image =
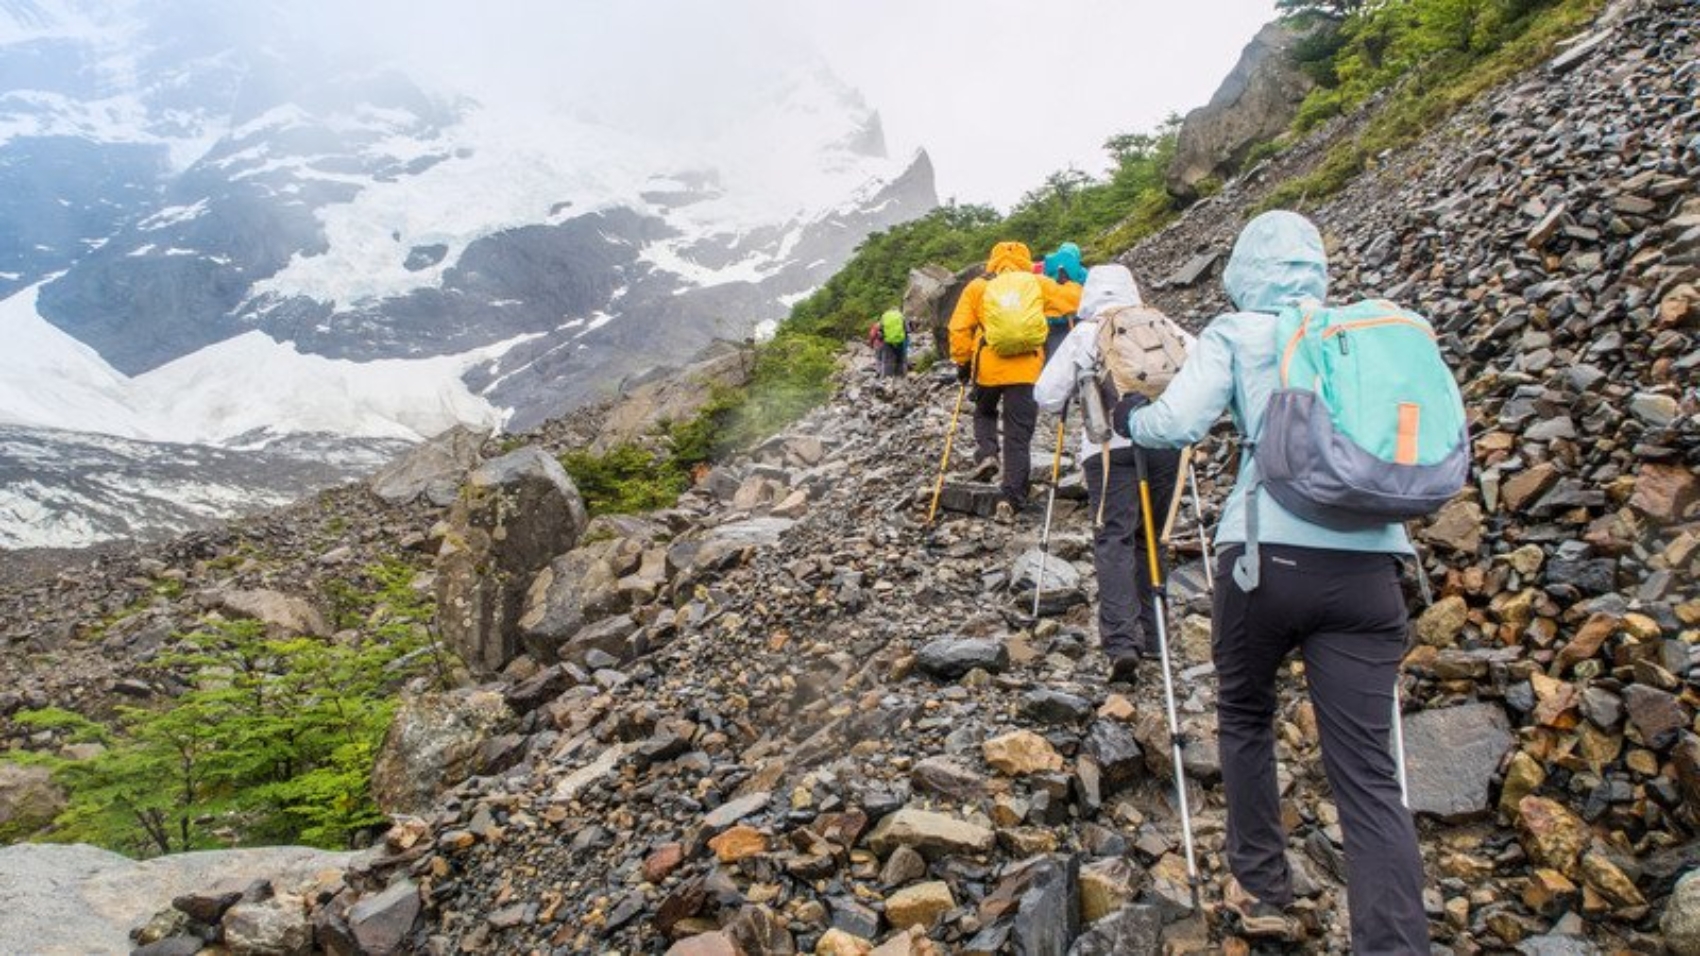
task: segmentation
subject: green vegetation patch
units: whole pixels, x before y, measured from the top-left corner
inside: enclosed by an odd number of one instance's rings
[[[108,728],[71,712],[53,708],[19,713],[13,719],[25,727],[58,732],[66,743],[104,743],[105,751],[81,762],[45,754],[8,753],[5,759],[49,765],[70,798],[46,839],[89,843],[140,856],[226,846],[298,843],[326,847],[349,847],[361,832],[386,822],[368,794],[374,758],[396,708],[398,687],[414,675],[448,666],[434,651],[429,632],[435,604],[429,592],[414,587],[415,570],[397,561],[366,568],[358,584],[340,592],[339,622],[359,621],[359,637],[345,642],[305,636],[271,636],[255,621],[215,621],[189,635],[146,667],[189,687],[160,706],[123,708],[115,725]]]
[[[1295,51],[1301,63],[1320,83],[1300,108],[1294,132],[1303,132],[1332,117],[1359,107],[1380,91],[1391,89],[1384,105],[1356,140],[1335,146],[1315,172],[1280,185],[1260,205],[1260,209],[1288,208],[1335,193],[1371,164],[1381,152],[1407,146],[1486,90],[1552,57],[1558,42],[1584,29],[1603,6],[1605,0],[1390,0],[1382,3],[1289,1],[1280,5],[1300,17],[1332,17]]]

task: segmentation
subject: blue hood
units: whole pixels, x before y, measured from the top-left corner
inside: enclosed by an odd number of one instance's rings
[[[1084,283],[1088,272],[1082,265],[1080,249],[1074,242],[1063,242],[1056,251],[1045,256],[1043,263],[1044,274],[1058,282],[1066,280],[1078,283]]]
[[[1224,289],[1241,311],[1274,313],[1305,300],[1324,302],[1328,291],[1327,260],[1321,236],[1315,226],[1303,216],[1289,211],[1271,211],[1256,217],[1243,229],[1236,242],[1223,276]]]

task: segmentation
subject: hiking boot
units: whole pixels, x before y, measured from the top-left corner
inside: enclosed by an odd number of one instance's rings
[[[1110,657],[1111,666],[1108,680],[1110,684],[1122,683],[1132,685],[1137,683],[1139,665],[1141,658],[1136,652],[1124,653]]]
[[[999,468],[997,458],[985,458],[976,463],[966,474],[967,480],[979,482],[989,481],[997,475]]]
[[[1011,525],[1015,523],[1016,512],[1012,504],[1006,500],[999,500],[996,505],[993,518],[998,524]]]
[[[1303,940],[1303,928],[1297,919],[1288,914],[1284,908],[1258,900],[1242,888],[1236,879],[1230,879],[1224,891],[1223,905],[1232,921],[1237,924],[1239,933],[1251,939],[1274,940],[1291,943]]]

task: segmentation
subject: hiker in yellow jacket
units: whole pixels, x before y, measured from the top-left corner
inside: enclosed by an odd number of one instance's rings
[[[1000,454],[999,423],[1001,408],[1002,430],[1002,498],[997,509],[999,520],[1010,521],[1026,504],[1030,488],[1030,446],[1037,419],[1033,388],[1045,363],[1043,347],[1018,355],[1002,355],[984,346],[985,324],[984,298],[990,277],[1011,271],[1030,272],[1034,266],[1028,246],[1018,242],[1000,242],[992,248],[986,266],[986,275],[971,280],[962,292],[949,323],[951,358],[959,367],[959,378],[966,383],[972,377],[975,388],[974,403],[975,464],[970,474],[975,480],[987,480],[998,471]],[[1047,310],[1071,311],[1070,297],[1058,283],[1042,275],[1036,276]]]

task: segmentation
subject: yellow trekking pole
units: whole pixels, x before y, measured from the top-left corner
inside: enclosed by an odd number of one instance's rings
[[[1156,605],[1156,626],[1175,781],[1183,834],[1187,872],[1195,911],[1201,912],[1200,881],[1196,861],[1182,751],[1184,743],[1179,724],[1172,678],[1170,652],[1166,634],[1166,599],[1145,450],[1134,444],[1142,522],[1147,552],[1152,598]]]
[[[970,369],[968,380],[961,383],[955,405],[941,461],[940,468],[925,524],[930,526],[934,521],[942,494],[943,487],[948,469],[955,435],[957,431],[961,411],[970,385],[976,376],[979,351],[977,347],[970,361]]]

